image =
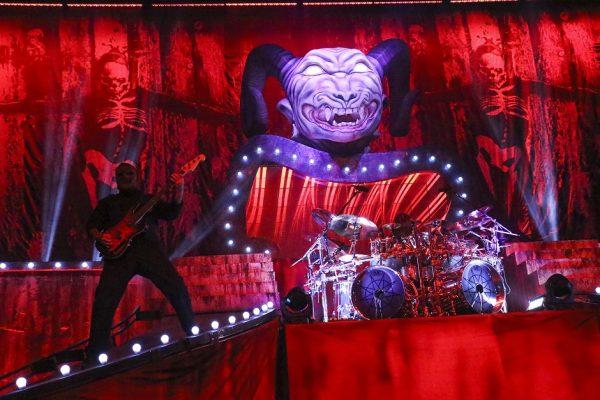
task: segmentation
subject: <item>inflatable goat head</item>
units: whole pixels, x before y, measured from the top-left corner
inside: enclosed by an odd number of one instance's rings
[[[267,133],[268,114],[262,91],[267,76],[276,76],[283,87],[286,97],[277,103],[277,108],[292,122],[294,140],[334,155],[345,156],[362,153],[377,134],[385,99],[381,78],[387,76],[390,90],[390,100],[392,124],[390,128],[393,135],[399,136],[407,133],[410,110],[415,96],[408,93],[409,79],[409,58],[407,45],[401,40],[393,39],[382,42],[366,55],[357,49],[339,48],[325,48],[312,50],[303,57],[296,58],[289,52],[276,45],[265,45],[255,48],[248,56],[243,79],[241,105],[244,132],[250,136]]]

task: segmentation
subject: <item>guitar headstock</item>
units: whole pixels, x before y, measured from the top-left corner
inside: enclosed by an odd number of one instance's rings
[[[201,162],[205,161],[206,157],[204,154],[201,154],[189,161],[181,167],[182,168],[177,172],[183,176],[196,170],[198,166]]]

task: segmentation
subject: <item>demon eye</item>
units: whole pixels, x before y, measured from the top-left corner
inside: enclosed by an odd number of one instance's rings
[[[361,62],[358,62],[354,67],[352,71],[353,72],[359,73],[368,72],[370,71],[370,68],[365,64]]]
[[[325,72],[320,66],[316,65],[309,65],[302,73],[303,75],[310,76],[314,76],[322,74]]]

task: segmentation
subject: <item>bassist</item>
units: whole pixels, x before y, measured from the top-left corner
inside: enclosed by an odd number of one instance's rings
[[[167,297],[177,314],[181,326],[187,335],[191,335],[191,329],[194,324],[194,316],[188,291],[183,280],[160,247],[157,232],[157,219],[172,220],[178,216],[181,209],[183,197],[183,175],[176,173],[170,176],[171,189],[144,217],[141,223],[147,228],[132,239],[124,253],[117,258],[109,259],[105,257],[103,270],[94,298],[90,331],[90,340],[87,351],[86,366],[95,365],[99,354],[107,351],[110,347],[110,330],[116,309],[131,278],[137,274],[151,280],[158,289]],[[120,163],[115,172],[118,194],[108,196],[100,201],[92,213],[87,225],[87,229],[90,235],[103,246],[111,247],[116,239],[104,231],[120,222],[132,208],[145,203],[151,196],[142,192],[138,172],[134,165],[127,163]]]

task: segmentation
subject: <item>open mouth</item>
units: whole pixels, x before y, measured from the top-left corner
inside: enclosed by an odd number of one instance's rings
[[[322,127],[330,130],[336,128],[345,127],[358,128],[363,126],[374,114],[377,109],[377,102],[373,101],[368,104],[363,104],[355,108],[335,108],[328,105],[323,105],[318,108],[308,105],[303,106],[304,115],[307,119],[312,120]]]

